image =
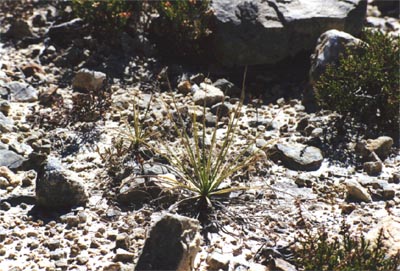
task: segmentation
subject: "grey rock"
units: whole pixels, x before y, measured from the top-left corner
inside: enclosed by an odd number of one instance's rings
[[[88,200],[88,195],[80,179],[71,171],[64,168],[60,161],[52,157],[48,157],[46,162],[39,171],[36,183],[36,198],[38,206],[48,209],[58,209],[69,208],[80,205],[85,205]]]
[[[294,170],[298,170],[311,171],[319,169],[323,160],[322,152],[318,148],[297,143],[276,143],[268,152],[268,156],[275,162],[282,161],[283,165],[290,169]]]
[[[2,149],[0,149],[0,166],[4,166],[9,168],[10,169],[14,170],[20,168],[26,160],[25,158],[21,156],[10,150]]]
[[[204,74],[200,73],[190,76],[190,82],[193,82],[194,84],[198,84],[198,85],[204,82],[205,77]]]
[[[217,88],[212,85],[204,83],[200,83],[200,89],[196,91],[193,95],[193,100],[196,105],[201,105],[201,106],[205,105],[205,106],[209,107],[223,101],[224,99],[224,94],[221,90]]]
[[[197,220],[177,215],[165,214],[152,228],[149,237],[146,239],[145,244],[138,261],[135,270],[171,270],[182,271],[193,270],[193,263],[197,253],[200,249],[200,243],[201,237],[199,233],[200,226]]]
[[[74,78],[72,82],[72,86],[74,89],[88,91],[96,91],[100,89],[105,86],[104,85],[106,80],[106,74],[97,71],[93,71],[86,69],[80,69],[82,70],[78,71]]]
[[[324,32],[318,39],[317,44],[314,52],[311,56],[310,81],[312,82],[316,81],[325,70],[328,64],[333,65],[337,65],[338,63],[340,53],[344,53],[346,48],[355,48],[359,47],[364,43],[362,40],[358,39],[347,33],[334,29]]]
[[[371,202],[372,200],[371,196],[370,195],[366,189],[357,181],[353,179],[350,179],[345,182],[346,187],[347,191],[347,198],[351,200],[363,202]]]
[[[216,115],[216,116],[220,118],[222,117],[229,116],[229,113],[234,110],[234,106],[232,104],[224,102],[221,102],[216,104],[211,107],[211,112]]]
[[[82,34],[83,24],[84,24],[83,20],[79,18],[76,18],[72,20],[67,22],[56,25],[51,26],[48,31],[48,35],[53,42],[62,46],[64,46],[67,44],[71,43],[72,40],[81,36]]]
[[[158,196],[161,192],[161,188],[153,184],[147,183],[145,178],[135,177],[127,177],[126,179],[122,180],[121,185],[119,189],[117,197],[117,201],[121,204],[125,205],[140,204],[147,202],[153,198]]]
[[[37,90],[28,84],[15,81],[8,83],[5,88],[8,88],[10,92],[11,101],[20,102],[34,102],[38,100],[38,94]]]
[[[32,31],[29,25],[26,21],[22,20],[17,20],[13,22],[12,22],[9,29],[7,30],[6,35],[7,36],[13,39],[17,39],[18,40],[22,39],[26,37],[31,37],[32,35]]]
[[[274,261],[275,266],[274,270],[287,271],[297,271],[296,267],[288,262],[280,258],[275,258]]]
[[[8,149],[8,145],[1,142],[0,143],[0,150],[7,150]]]
[[[235,85],[231,82],[227,80],[222,78],[223,79],[219,79],[213,83],[213,87],[214,86],[218,88],[222,91],[223,91],[225,95],[241,94],[241,89]]]
[[[212,1],[215,20],[215,39],[214,46],[217,59],[222,63],[229,66],[235,65],[258,64],[272,64],[294,55],[304,50],[312,50],[318,37],[324,32],[330,29],[343,30],[352,34],[357,34],[361,30],[366,12],[367,0],[359,0],[340,1],[334,0],[316,0],[312,1],[302,0],[258,0],[254,1],[238,0],[234,1],[228,0]]]
[[[8,118],[1,112],[0,113],[0,132],[5,133],[14,131],[13,130],[14,126],[14,122]]]

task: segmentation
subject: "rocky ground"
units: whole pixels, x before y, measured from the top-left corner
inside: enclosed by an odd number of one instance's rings
[[[117,160],[125,153],[105,156],[107,149],[114,150],[116,140],[126,137],[127,123],[134,123],[135,104],[144,113],[150,100],[149,114],[143,125],[153,132],[147,142],[154,149],[163,149],[162,141],[178,152],[180,142],[173,134],[169,112],[174,112],[173,99],[182,114],[202,116],[204,99],[207,105],[205,117],[208,125],[214,128],[216,120],[222,141],[227,123],[216,117],[217,112],[225,115],[237,103],[240,89],[217,72],[215,76],[198,67],[186,70],[186,66],[172,65],[167,69],[150,51],[130,58],[122,68],[117,65],[121,58],[110,53],[114,48],[93,49],[97,41],[80,40],[67,47],[51,45],[51,40],[64,40],[55,29],[45,34],[58,19],[57,10],[50,2],[28,2],[23,5],[10,2],[1,5],[0,30],[2,37],[0,44],[0,239],[0,270],[132,270],[138,262],[152,225],[167,213],[177,213],[171,201],[163,202],[142,197],[143,188],[141,181],[148,182],[141,174],[156,176],[170,172],[163,163],[155,158],[144,161],[143,169],[132,156]],[[324,111],[309,113],[300,100],[304,81],[288,82],[275,81],[262,101],[254,101],[248,94],[238,118],[237,148],[259,133],[255,146],[265,153],[246,175],[237,174],[230,181],[232,186],[244,183],[250,190],[232,193],[213,217],[220,229],[207,228],[187,246],[200,249],[192,270],[270,270],[264,265],[269,257],[280,270],[295,270],[287,253],[298,232],[304,229],[303,220],[314,230],[323,227],[336,234],[344,221],[354,229],[360,229],[371,241],[382,227],[389,253],[395,254],[400,248],[400,156],[397,142],[386,136],[375,138],[340,137],[332,123],[338,117],[335,113]],[[400,22],[396,18],[383,16],[375,6],[369,5],[365,26],[383,29],[397,36],[400,32]],[[91,91],[104,91],[100,100],[93,99],[92,108],[98,115],[78,107],[79,102],[90,97]],[[256,77],[249,68],[248,85],[257,88],[270,73],[260,73]],[[110,165],[113,160],[120,164],[115,182],[110,176]],[[90,69],[100,63],[118,66],[109,73],[102,69]],[[166,78],[172,74],[173,92],[165,91],[168,82]],[[191,219],[189,231],[199,231]],[[44,168],[39,165],[47,158],[49,162]],[[238,85],[241,79],[229,79]],[[163,242],[173,242],[166,237]],[[114,77],[113,72],[123,74]]]

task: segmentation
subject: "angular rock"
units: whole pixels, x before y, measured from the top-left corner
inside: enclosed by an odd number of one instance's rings
[[[372,200],[371,196],[370,195],[366,189],[357,181],[353,179],[350,179],[345,182],[346,187],[347,191],[347,197],[348,199],[360,202],[371,202]]]
[[[14,131],[13,130],[14,126],[14,122],[5,116],[4,116],[2,112],[0,112],[0,132],[5,133]]]
[[[20,40],[26,37],[31,37],[32,35],[32,31],[29,25],[26,21],[22,20],[17,20],[13,22],[12,22],[10,26],[10,27],[6,33],[6,37],[7,36],[13,39]]]
[[[180,82],[177,87],[179,92],[183,94],[186,94],[190,92],[191,91],[191,87],[192,87],[189,81],[187,80]]]
[[[163,179],[162,180],[162,175],[159,175],[159,177],[143,178],[135,176],[134,177],[130,176],[122,180],[117,197],[117,201],[121,204],[126,205],[133,205],[146,203],[150,200],[155,199],[161,199],[165,201],[169,201],[173,200],[176,196],[169,189],[168,183]],[[162,170],[164,167],[154,168],[150,167],[150,168],[145,169],[145,175],[155,175],[146,173],[147,172],[151,173],[151,170]],[[164,174],[167,175],[171,175],[172,178],[172,174]],[[157,174],[161,174],[163,173],[155,173]]]
[[[231,82],[227,80],[222,78],[223,79],[219,79],[213,83],[213,86],[220,89],[224,93],[227,95],[240,94],[242,90]]]
[[[367,141],[363,140],[359,142],[357,142],[354,149],[356,154],[362,158],[363,160],[370,161],[385,160],[388,156],[390,154],[391,148],[393,144],[393,139],[390,137],[386,136],[382,136],[375,139],[368,139]],[[375,156],[377,155],[378,157]]]
[[[275,270],[286,271],[297,271],[296,267],[290,263],[280,258],[276,258],[275,260],[274,258],[274,265],[275,265],[273,269]]]
[[[378,155],[380,159],[385,160],[388,156],[390,153],[391,148],[393,144],[393,139],[390,137],[386,136],[382,136],[372,140],[367,140],[367,143],[366,147],[369,151],[374,152]]]
[[[12,170],[20,168],[26,159],[20,155],[19,155],[14,152],[10,150],[2,149],[0,149],[0,166],[4,166],[7,167]]]
[[[88,195],[80,179],[75,176],[74,172],[71,171],[64,168],[60,161],[52,157],[48,157],[46,162],[39,171],[36,183],[36,198],[38,206],[48,209],[60,209],[69,208],[80,205],[84,205],[88,200]]]
[[[228,103],[221,102],[216,104],[211,107],[211,112],[220,118],[221,117],[228,116],[230,112],[234,110],[234,106],[232,104]]]
[[[206,261],[208,265],[209,270],[228,270],[231,258],[229,255],[225,255],[218,253],[215,252],[208,256]]]
[[[196,105],[202,105],[200,106],[206,105],[204,106],[210,107],[215,104],[224,100],[224,94],[221,90],[217,88],[212,85],[204,83],[200,83],[200,89],[196,90],[196,91],[193,95],[193,100]]]
[[[363,168],[366,173],[370,176],[378,176],[382,171],[383,166],[382,162],[378,161],[372,161],[370,162],[366,162],[363,164]]]
[[[65,46],[72,42],[73,39],[80,37],[83,33],[82,29],[84,24],[83,20],[79,18],[76,18],[72,20],[67,22],[56,25],[51,26],[48,31],[48,35],[53,42],[61,46]]]
[[[9,112],[11,107],[9,102],[5,100],[0,100],[0,113],[2,113],[6,116],[7,116]]]
[[[120,248],[118,248],[115,255],[114,260],[116,262],[122,262],[126,263],[133,262],[133,260],[135,256],[135,254]]]
[[[178,215],[166,214],[152,227],[148,239],[146,239],[145,244],[137,264],[135,270],[171,270],[182,271],[193,270],[193,262],[199,250],[201,237],[199,233],[200,228],[199,221]]]
[[[288,142],[284,143],[278,143],[274,146],[268,151],[268,157],[275,162],[281,161],[285,167],[294,170],[298,170],[311,171],[319,169],[323,160],[323,157],[320,149],[316,148],[316,147],[304,145],[299,143],[291,143]]]
[[[356,48],[365,43],[362,40],[358,39],[347,33],[333,29],[323,33],[318,39],[316,47],[314,52],[311,56],[310,81],[312,82],[316,81],[325,70],[328,64],[333,65],[338,64],[339,56],[340,54],[344,53],[346,48]]]
[[[15,81],[9,83],[5,86],[10,90],[11,101],[20,102],[34,102],[38,100],[38,94],[37,90],[28,84]]]
[[[118,202],[124,205],[141,204],[147,202],[153,198],[157,197],[161,193],[161,189],[153,183],[146,183],[146,178],[132,177],[128,177],[122,181],[117,198]]]
[[[20,178],[7,167],[3,166],[0,166],[0,177],[3,181],[0,185],[0,189],[4,189],[8,187],[7,186],[11,185],[15,187],[16,186],[21,182]]]
[[[78,71],[74,78],[72,82],[72,86],[74,89],[86,91],[95,91],[99,90],[104,86],[106,79],[106,74],[97,71],[93,71],[86,69],[80,69],[82,70]]]
[[[223,64],[230,66],[238,65],[272,64],[305,50],[312,50],[318,37],[324,32],[330,29],[342,30],[352,34],[358,34],[361,30],[366,12],[367,0],[359,0],[340,1],[334,0],[265,0],[257,0],[253,1],[239,0],[235,1],[227,0],[211,1],[215,19],[214,44],[217,59]]]

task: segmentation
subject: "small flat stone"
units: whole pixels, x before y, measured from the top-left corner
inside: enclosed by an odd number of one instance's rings
[[[278,143],[272,148],[268,151],[269,158],[275,162],[281,161],[285,167],[294,170],[300,170],[309,171],[318,170],[322,164],[323,158],[321,151],[316,147],[304,145],[299,143]]]

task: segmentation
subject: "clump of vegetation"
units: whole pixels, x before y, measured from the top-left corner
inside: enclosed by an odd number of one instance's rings
[[[159,17],[153,23],[152,31],[159,46],[159,50],[164,50],[169,55],[178,52],[179,56],[204,56],[207,51],[207,47],[212,30],[211,18],[212,12],[210,8],[210,0],[205,0],[201,1],[197,0],[178,0],[174,1],[155,1],[155,7],[159,14]]]
[[[357,122],[366,124],[368,129],[379,133],[383,131],[391,132],[392,136],[399,138],[399,123],[400,91],[399,86],[400,74],[399,65],[400,67],[399,48],[400,40],[377,31],[364,31],[362,37],[365,43],[361,48],[354,49],[349,48],[340,56],[338,65],[329,65],[324,73],[315,84],[315,90],[317,101],[321,107],[337,111],[341,115],[353,118]]]
[[[136,98],[133,105],[133,117],[132,121],[126,123],[125,130],[121,131],[119,138],[113,138],[111,146],[106,148],[102,151],[97,147],[97,152],[105,166],[109,175],[114,177],[123,172],[121,172],[124,167],[127,160],[134,161],[141,169],[143,172],[143,165],[145,161],[150,158],[146,156],[152,150],[148,143],[153,133],[144,125],[144,121],[148,118],[152,100],[151,98],[142,117],[141,115]]]
[[[72,7],[74,14],[83,19],[95,29],[101,31],[106,31],[110,34],[123,29],[130,24],[134,24],[138,22],[141,14],[143,1],[110,0],[103,0],[99,1],[91,0],[72,0]]]
[[[295,238],[295,245],[293,259],[295,264],[300,270],[309,271],[317,270],[326,271],[366,270],[395,271],[400,265],[400,250],[394,255],[388,255],[388,251],[383,244],[384,238],[384,232],[383,227],[379,232],[377,238],[372,242],[367,240],[361,231],[352,233],[349,226],[343,220],[339,236],[332,237],[324,226],[313,234],[311,225],[305,219],[299,203],[296,204],[299,211],[299,225],[304,226],[305,232],[298,232]]]
[[[207,131],[206,119],[204,117],[198,122],[196,114],[193,114],[189,130],[180,128],[185,126],[185,121],[180,112],[174,99],[172,105],[177,113],[175,119],[170,112],[169,117],[173,126],[179,142],[178,147],[172,147],[169,142],[163,142],[162,146],[165,150],[162,154],[170,163],[172,172],[176,178],[165,177],[165,181],[169,183],[171,188],[187,191],[181,194],[185,197],[179,204],[185,202],[191,202],[190,207],[193,212],[199,215],[206,215],[214,205],[213,200],[218,199],[218,196],[226,195],[233,191],[248,189],[244,186],[228,184],[227,180],[231,178],[242,171],[242,173],[260,157],[261,149],[252,150],[255,144],[255,138],[246,142],[239,147],[235,144],[239,130],[237,117],[242,107],[242,102],[244,96],[242,92],[242,98],[235,109],[228,117],[226,131],[222,139],[220,134],[221,130],[218,128],[219,121]],[[205,106],[203,106],[203,115],[205,115]],[[192,133],[192,138],[188,133]]]
[[[73,106],[68,115],[70,119],[70,121],[74,122],[78,121],[82,121],[86,122],[95,121],[103,117],[106,112],[111,104],[111,90],[105,86],[104,88],[97,90],[91,90],[86,93],[76,92],[72,95]]]
[[[383,229],[380,230],[376,240],[372,243],[366,240],[365,236],[352,236],[348,226],[344,225],[338,237],[331,238],[325,228],[322,229],[314,235],[308,230],[306,234],[298,236],[298,241],[300,245],[299,249],[295,252],[296,258],[296,265],[302,270],[342,271],[351,270],[368,270],[395,271],[400,264],[400,250],[396,255],[388,256],[388,250],[383,246],[384,233]]]

